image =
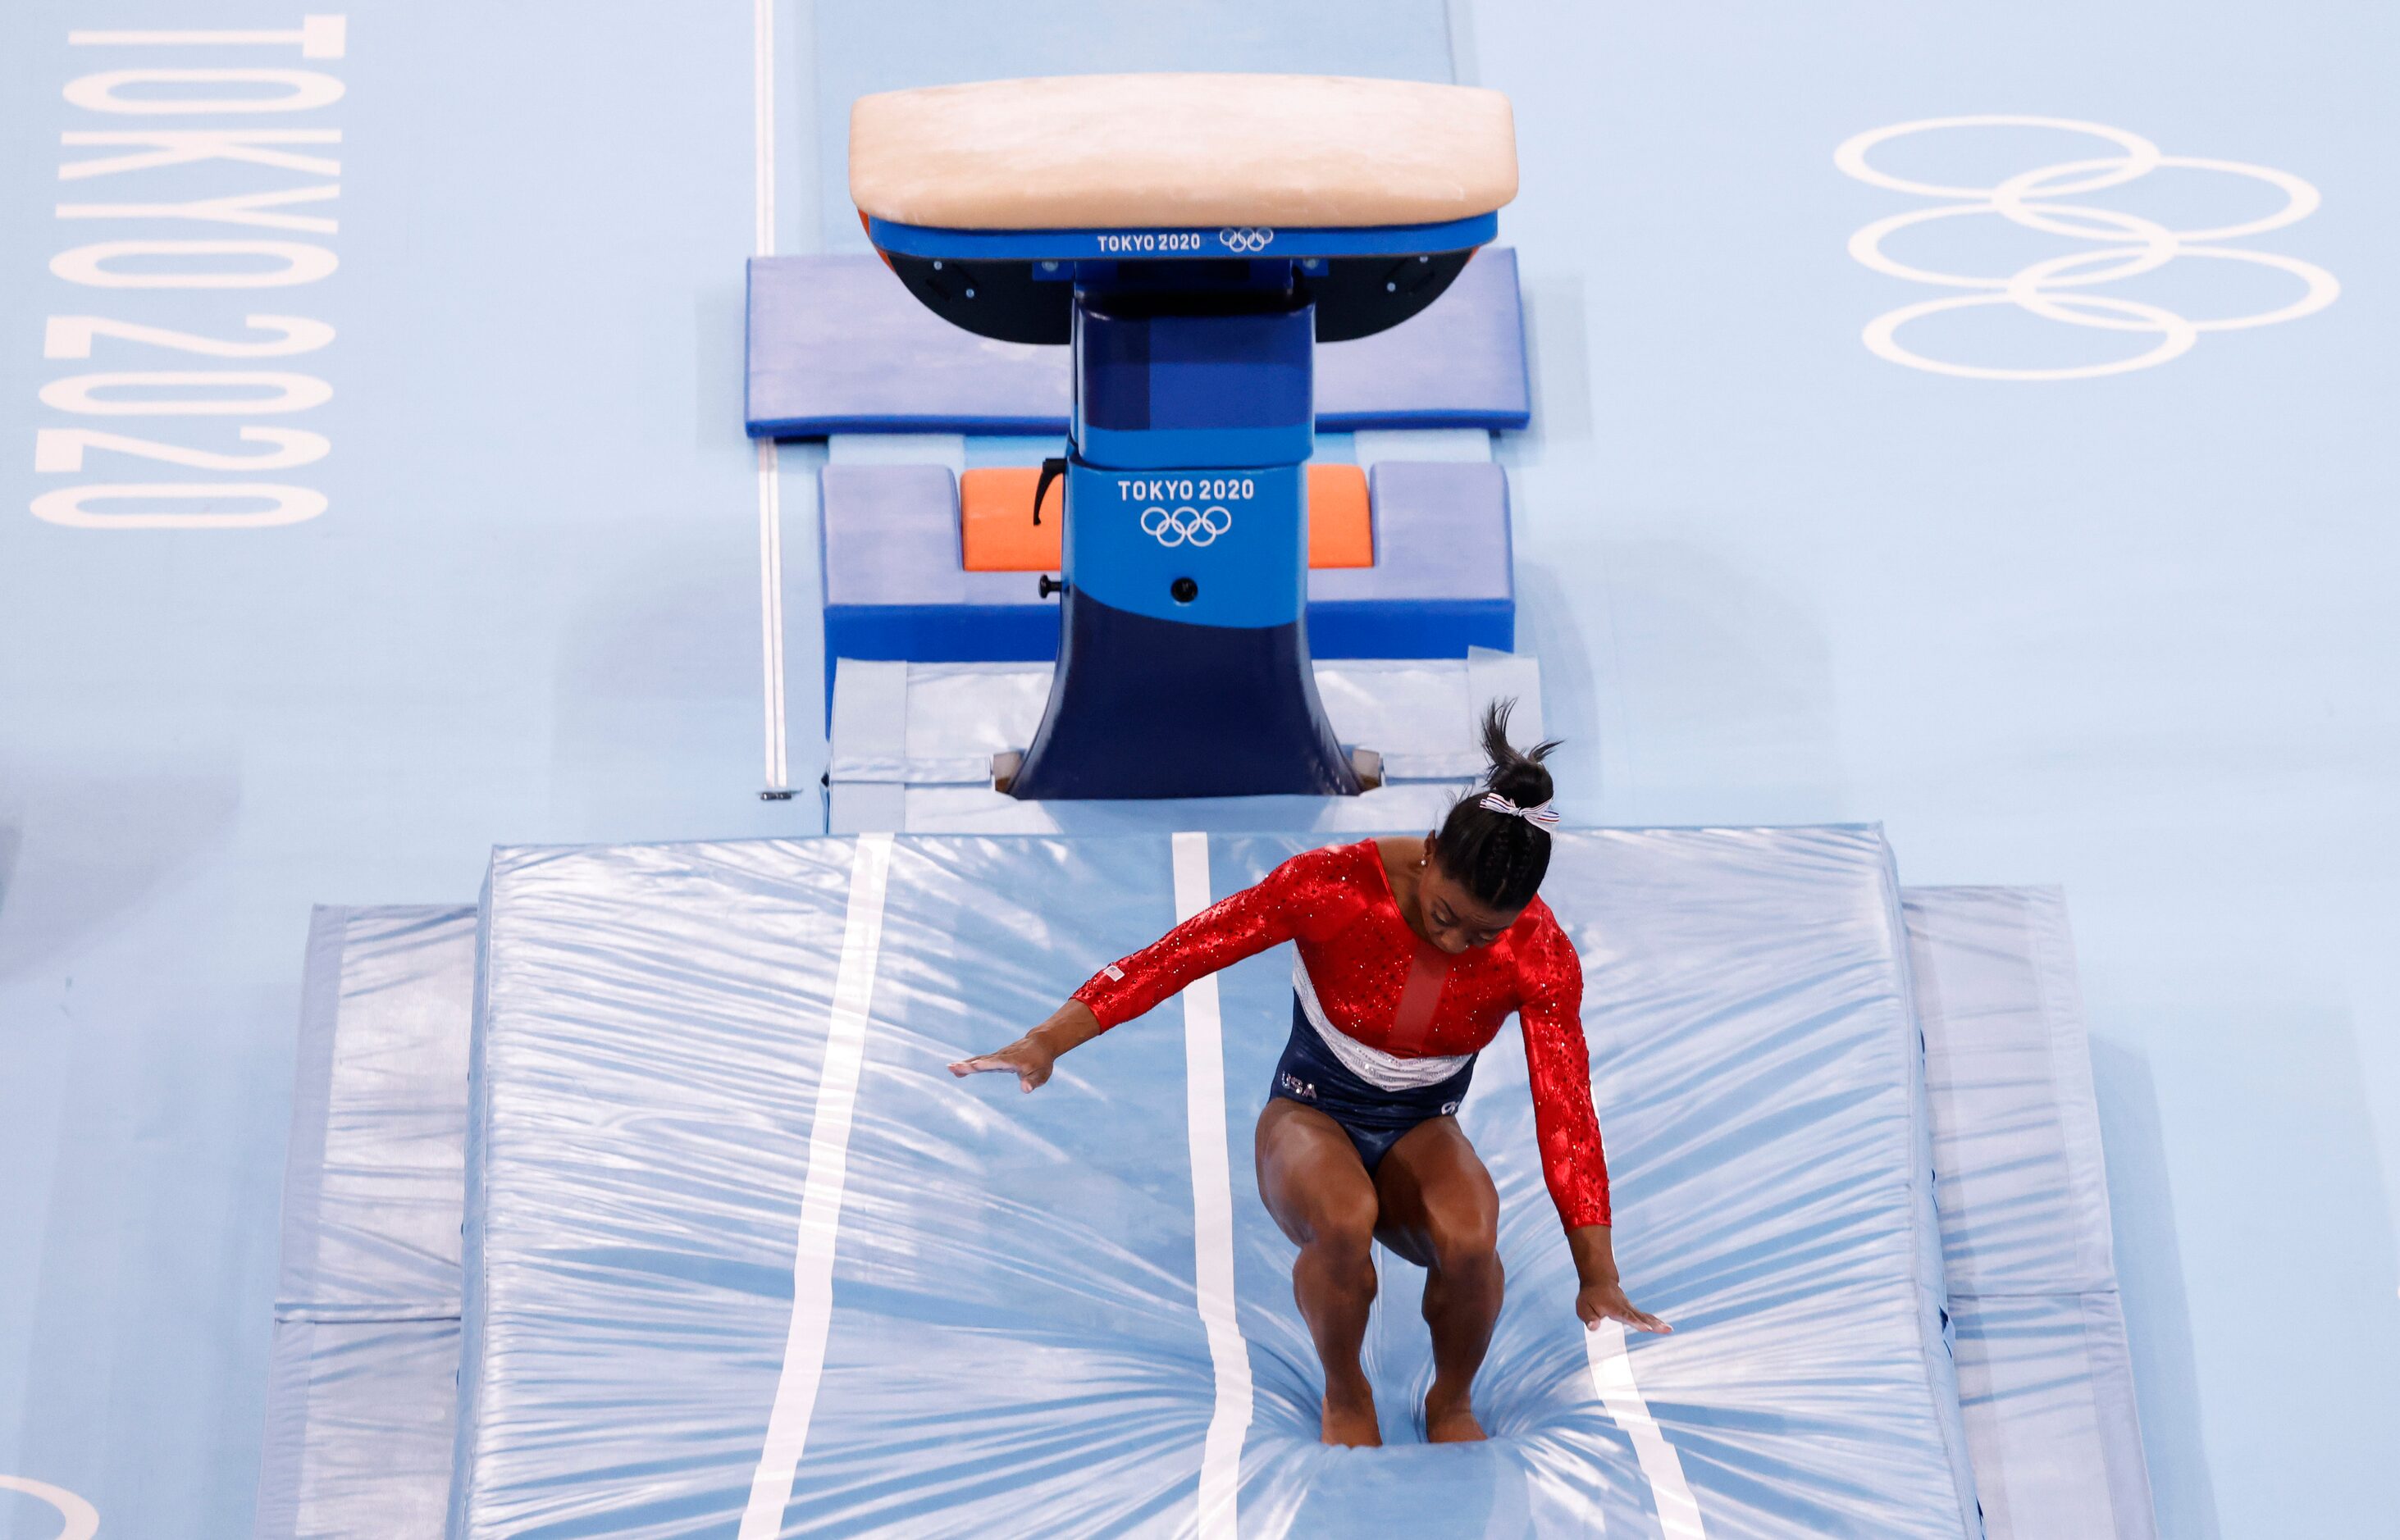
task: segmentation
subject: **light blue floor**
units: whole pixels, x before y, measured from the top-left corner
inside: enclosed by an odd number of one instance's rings
[[[1102,16],[1095,6],[797,5],[777,7],[779,246],[846,239],[817,128],[854,87],[1044,67],[1268,64],[1458,76],[1513,95],[1525,190],[1503,222],[1528,281],[1538,428],[1510,443],[1528,642],[1542,657],[1571,815],[1585,822],[1886,819],[1911,883],[2063,881],[2076,915],[2152,1474],[2171,1536],[2382,1533],[2400,1421],[2400,632],[2395,405],[2395,17],[2363,4],[1776,7],[1382,7],[1382,29],[1278,31],[1264,7],[1175,7],[1144,37],[1047,48],[1043,28]],[[751,7],[399,7],[352,12],[346,58],[311,63],[292,48],[70,48],[70,26],[290,27],[297,11],[27,0],[0,15],[0,402],[17,445],[0,468],[0,1470],[81,1492],[117,1535],[242,1533],[254,1478],[292,1029],[309,904],[470,896],[490,844],[811,830],[815,800],[761,804],[755,460],[740,433],[741,263],[753,242]],[[1883,361],[1860,342],[1872,317],[1942,292],[1866,270],[1844,252],[1852,230],[1926,201],[1846,179],[1834,147],[1883,124],[1986,112],[2090,119],[2148,135],[2169,153],[2275,167],[2323,191],[2312,217],[2242,244],[2319,264],[2344,285],[2331,309],[2287,324],[2204,335],[2185,358],[2114,378],[2026,385],[1947,378]],[[74,313],[224,331],[250,313],[310,316],[339,334],[322,353],[231,366],[318,375],[333,402],[278,422],[327,435],[326,514],[288,529],[158,533],[58,528],[24,510],[69,477],[32,470],[34,429],[75,425],[233,448],[239,417],[74,418],[37,401],[75,372],[225,367],[103,338],[87,362],[43,358],[43,318]],[[323,69],[347,83],[341,102],[272,125],[342,129],[335,235],[50,216],[56,202],[188,198],[309,179],[221,163],[61,184],[60,132],[196,122],[95,116],[61,97],[78,75],[158,65]],[[322,239],[343,266],[308,288],[202,293],[77,289],[45,269],[77,244],[166,236]],[[784,471],[792,781],[819,773],[809,455]],[[2125,356],[2148,342],[1992,310],[1916,322],[1926,350],[2025,367]],[[1925,180],[1976,183],[2107,151],[2066,136],[2000,130],[1885,145],[1877,163]],[[2298,284],[2270,269],[2190,256],[2105,291],[2206,318],[2284,304]],[[2164,169],[2134,186],[2075,198],[2199,228],[2265,214],[2276,195],[2240,180]],[[1993,274],[2078,248],[1976,218],[1895,236],[1895,256]],[[50,1536],[52,1510],[0,1492],[0,1535]],[[99,453],[86,480],[186,474]]]

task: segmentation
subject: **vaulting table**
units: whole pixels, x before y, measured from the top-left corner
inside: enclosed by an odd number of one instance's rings
[[[1066,455],[1045,463],[1035,507],[1055,477],[1065,481],[1060,652],[1046,711],[1009,789],[1025,797],[1148,797],[1357,793],[1362,785],[1317,701],[1305,627],[1306,476],[1314,443],[1313,347],[1386,330],[1432,303],[1496,228],[1496,211],[1517,189],[1512,119],[1507,98],[1489,90],[1392,81],[1281,75],[1156,75],[1032,79],[907,90],[861,98],[852,115],[850,184],[872,241],[913,295],[954,325],[1000,341],[1072,345],[1074,398]]]

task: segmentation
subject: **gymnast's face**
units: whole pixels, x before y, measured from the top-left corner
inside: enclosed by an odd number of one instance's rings
[[[1512,926],[1523,910],[1499,910],[1477,899],[1464,885],[1444,870],[1432,840],[1428,838],[1425,863],[1419,877],[1418,900],[1420,921],[1426,939],[1446,954],[1456,955],[1475,947],[1489,946]]]

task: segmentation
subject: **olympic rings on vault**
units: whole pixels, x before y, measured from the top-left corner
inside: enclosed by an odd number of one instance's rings
[[[2202,334],[2258,327],[2298,319],[2330,306],[2340,291],[2332,274],[2298,258],[2224,244],[2296,225],[2318,208],[2321,197],[2312,185],[2290,173],[2244,163],[2164,154],[2147,138],[2099,123],[2041,116],[1994,115],[1921,119],[1855,135],[1835,150],[1835,165],[1848,175],[1876,187],[1948,201],[1877,219],[1852,235],[1848,251],[1861,264],[1895,279],[1967,292],[1899,307],[1869,321],[1861,336],[1869,350],[1889,361],[1938,374],[1980,379],[2057,380],[2116,375],[2164,363],[2190,350]],[[1942,311],[2010,304],[2042,319],[2071,326],[2153,336],[2147,351],[2106,362],[2050,368],[2001,368],[1930,358],[1903,345],[1899,334],[1909,322]],[[1960,186],[1901,178],[1873,166],[1868,153],[1888,141],[1917,133],[1972,128],[2037,128],[2082,134],[2106,142],[2116,153],[2024,170],[1991,186]],[[2093,292],[2094,287],[2150,273],[2181,256],[2275,267],[2299,280],[2301,294],[2282,307],[2232,318],[2194,320],[2150,303]],[[2174,230],[2129,211],[2065,200],[2123,185],[2162,167],[2206,171],[2263,182],[2283,194],[2283,206],[2264,217],[2203,229]],[[1932,221],[1993,214],[2028,230],[2100,244],[2039,261],[2005,276],[1963,275],[1921,269],[1887,255],[1882,243],[1895,232]]]
[[[1214,504],[1203,510],[1182,505],[1173,509],[1153,505],[1141,511],[1140,528],[1168,549],[1183,543],[1204,548],[1230,529],[1232,521],[1229,510]]]

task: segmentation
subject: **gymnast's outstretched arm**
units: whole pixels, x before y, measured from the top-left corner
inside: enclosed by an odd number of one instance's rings
[[[1059,1056],[1124,1021],[1144,1014],[1193,981],[1294,936],[1292,896],[1297,884],[1330,857],[1327,852],[1315,850],[1288,860],[1256,886],[1234,893],[1184,921],[1152,945],[1105,967],[1038,1027],[1001,1050],[950,1064],[954,1075],[1001,1071],[1015,1072],[1028,1093],[1047,1082]]]
[[[1589,1330],[1605,1317],[1653,1334],[1671,1332],[1669,1323],[1635,1306],[1623,1290],[1613,1251],[1612,1214],[1604,1151],[1592,1099],[1587,1044],[1581,1028],[1582,974],[1579,961],[1563,934],[1554,930],[1520,964],[1520,977],[1530,988],[1520,1013],[1544,1176],[1564,1228],[1578,1280],[1575,1313]]]
[[[1090,1007],[1078,999],[1070,999],[1036,1028],[1015,1042],[995,1052],[951,1063],[948,1068],[959,1078],[977,1072],[1008,1071],[1017,1074],[1021,1090],[1030,1093],[1050,1079],[1057,1058],[1101,1033],[1105,1029]]]

